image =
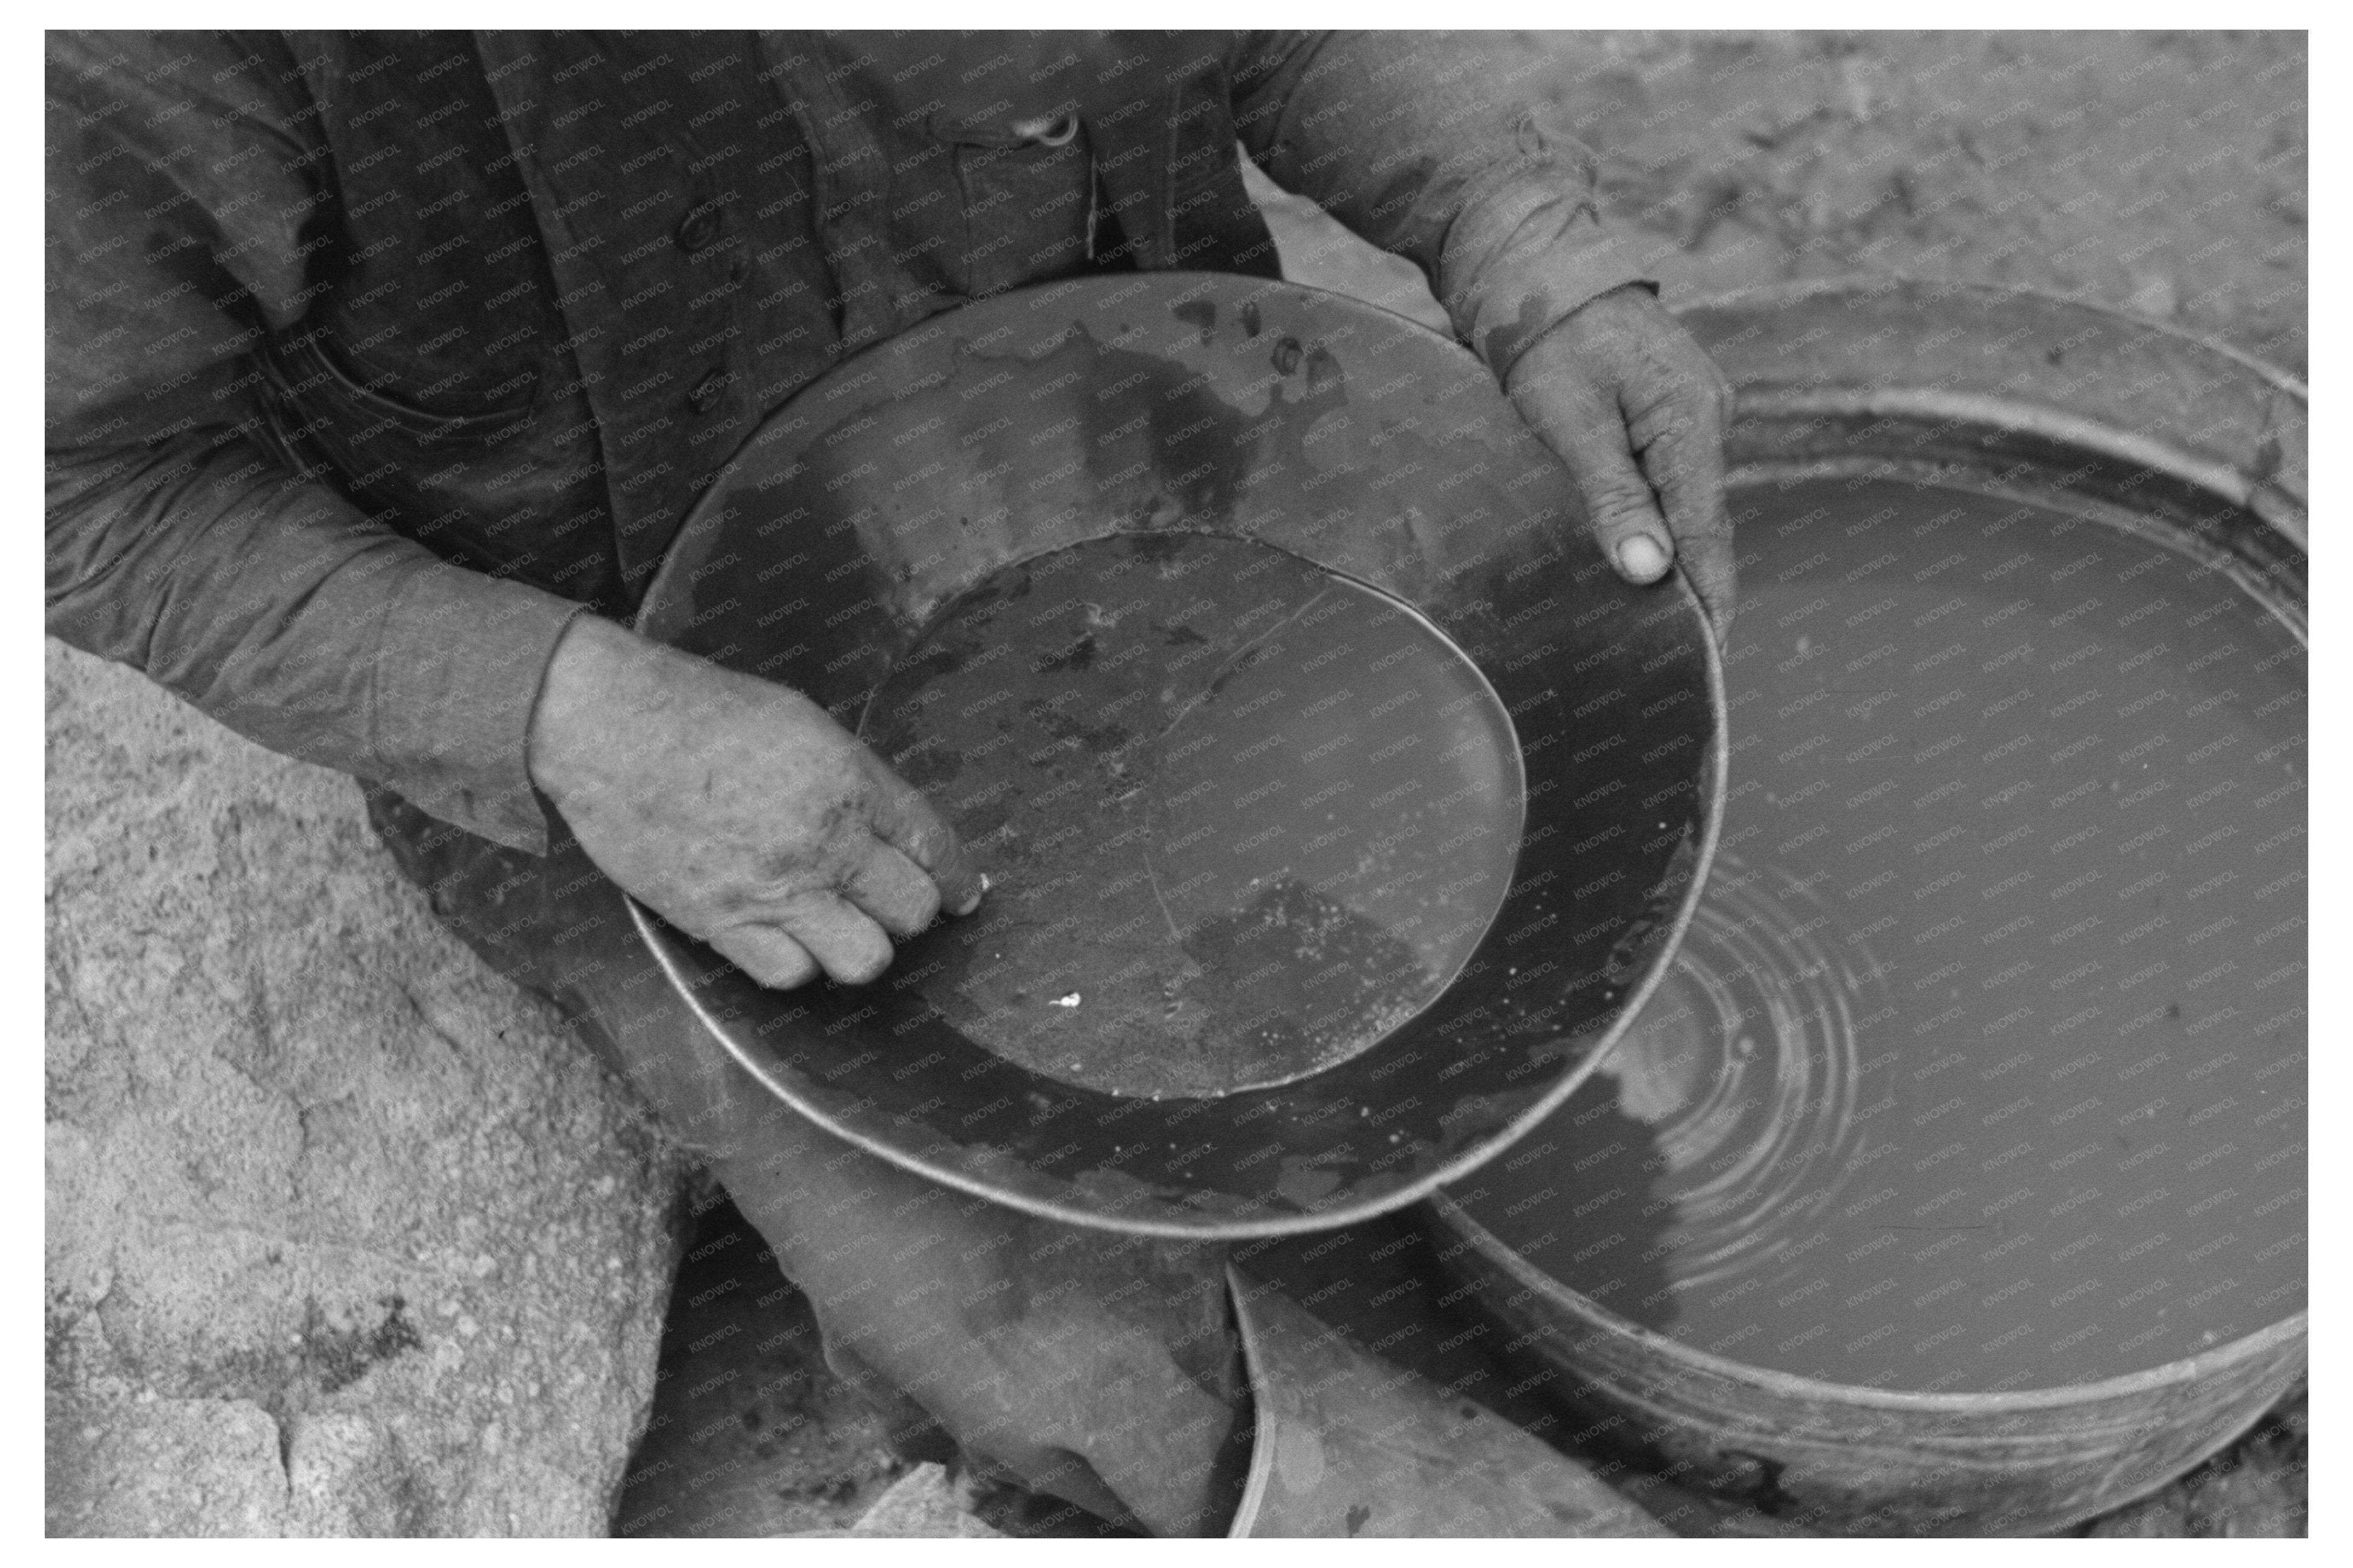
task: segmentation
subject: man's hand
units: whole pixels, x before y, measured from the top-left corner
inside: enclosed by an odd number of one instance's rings
[[[771,988],[797,987],[822,971],[839,982],[861,984],[877,977],[892,961],[891,935],[910,936],[927,927],[943,907],[961,915],[977,905],[982,887],[955,833],[929,804],[818,705],[792,690],[652,643],[610,623],[585,615],[572,622],[553,657],[531,725],[529,768],[595,863],[623,889]]]
[[[1728,383],[1708,356],[1645,289],[1630,284],[1591,300],[1535,341],[1514,363],[1505,386],[1522,416],[1568,468],[1582,493],[1599,543],[1624,578],[1641,584],[1657,580],[1678,554],[1722,641],[1733,618],[1736,573],[1733,542],[1724,504],[1722,439],[1732,400]]]

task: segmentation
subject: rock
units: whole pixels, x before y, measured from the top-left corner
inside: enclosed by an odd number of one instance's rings
[[[917,1466],[892,1486],[846,1533],[852,1537],[944,1539],[949,1538],[1002,1538],[999,1532],[965,1510],[944,1468],[934,1462]]]
[[[48,1535],[206,1536],[277,1536],[288,1533],[291,1509],[276,1424],[266,1411],[246,1400],[92,1400],[52,1391],[47,1401],[45,1449]]]
[[[439,928],[373,839],[351,780],[271,755],[227,732],[136,675],[51,643],[47,659],[47,1371],[50,1532],[82,1534],[602,1534],[649,1398],[677,1237],[680,1171],[641,1114],[543,1007],[492,973]]]

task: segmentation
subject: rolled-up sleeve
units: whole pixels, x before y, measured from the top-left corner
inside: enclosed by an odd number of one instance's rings
[[[1461,340],[1480,353],[1501,378],[1531,342],[1588,300],[1630,282],[1655,287],[1626,244],[1601,225],[1595,198],[1599,162],[1535,85],[1544,61],[1504,35],[1393,33],[1243,34],[1229,67],[1237,126],[1250,154],[1278,184],[1314,200],[1359,236],[1419,263]]]
[[[50,35],[47,53],[47,629],[70,645],[135,667],[220,721],[272,750],[381,782],[441,818],[513,847],[544,853],[548,826],[526,771],[529,720],[549,658],[578,605],[454,566],[293,468],[265,410],[253,349],[264,333],[300,322],[331,240],[322,154],[290,62],[275,38],[209,34]]]

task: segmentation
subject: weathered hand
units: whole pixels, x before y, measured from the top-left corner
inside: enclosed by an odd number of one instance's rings
[[[595,863],[617,883],[681,929],[704,941],[766,986],[789,989],[824,973],[847,984],[874,980],[892,962],[891,934],[909,937],[930,924],[943,906],[961,915],[977,905],[982,887],[955,833],[923,797],[813,701],[787,689],[650,642],[608,622],[583,615],[567,629],[551,662],[530,729],[530,770]]]
[[[1724,505],[1722,438],[1732,399],[1728,383],[1708,356],[1645,289],[1630,285],[1607,292],[1579,308],[1525,350],[1512,367],[1505,387],[1521,415],[1569,469],[1584,497],[1597,539],[1623,576],[1639,584],[1657,580],[1678,554],[1722,641],[1733,619],[1736,568],[1731,533]]]

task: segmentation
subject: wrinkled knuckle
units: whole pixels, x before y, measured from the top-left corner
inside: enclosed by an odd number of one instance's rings
[[[1636,526],[1647,521],[1651,506],[1651,498],[1630,483],[1611,479],[1588,487],[1587,497],[1596,526],[1615,530]]]
[[[768,923],[775,924],[806,946],[808,935],[823,931],[827,913],[838,904],[838,897],[829,890],[814,885],[799,887],[768,900],[760,917]]]
[[[821,869],[818,891],[838,896],[849,896],[859,889],[865,872],[865,857],[838,850],[827,858]]]
[[[1681,353],[1672,357],[1663,374],[1680,388],[1685,389],[1694,395],[1704,395],[1712,385],[1716,377],[1715,367],[1702,355],[1695,353]]]
[[[953,837],[945,825],[930,812],[916,813],[903,838],[911,858],[925,867],[932,866],[945,857],[953,843]]]
[[[761,851],[753,858],[748,869],[757,888],[743,896],[744,902],[770,899],[799,892],[809,881],[809,863],[807,849],[797,846],[782,846]]]

